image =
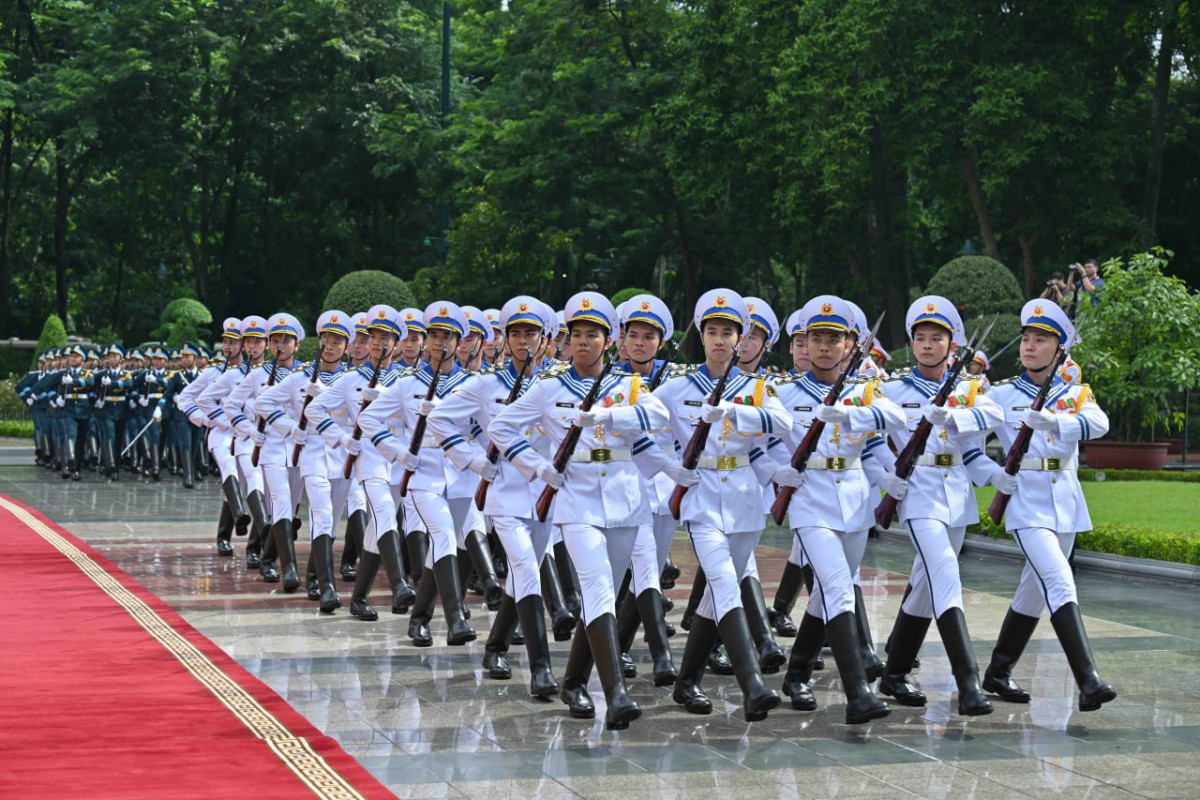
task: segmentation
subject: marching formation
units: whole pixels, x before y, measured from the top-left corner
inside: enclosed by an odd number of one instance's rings
[[[1036,299],[1021,309],[1020,375],[990,384],[982,346],[991,326],[968,336],[954,303],[933,295],[914,301],[904,322],[915,366],[888,376],[882,365],[890,360],[860,308],[833,295],[815,297],[780,323],[767,302],[716,288],[702,295],[681,339],[665,302],[642,294],[615,308],[602,294],[579,292],[560,313],[532,296],[519,296],[490,311],[439,300],[422,310],[378,305],[358,314],[329,309],[315,322],[320,354],[311,364],[297,360],[305,326],[289,313],[224,320],[220,353],[210,359],[202,347],[51,351],[17,387],[35,417],[37,462],[75,481],[93,463],[112,481],[129,468],[158,481],[165,467],[191,488],[206,472],[221,479],[223,500],[215,538],[218,556],[233,557],[233,535],[246,536],[245,565],[290,594],[302,587],[325,615],[344,607],[336,585],[335,536],[346,513],[339,575],[352,585],[348,615],[368,623],[380,619],[370,595],[382,566],[393,614],[406,615],[412,646],[432,646],[431,622],[440,604],[449,646],[476,640],[464,593],[475,590],[495,613],[484,647],[484,669],[492,679],[510,679],[509,646],[526,647],[534,698],[560,698],[574,718],[596,716],[588,684],[594,668],[603,689],[606,727],[622,730],[642,714],[624,686],[637,670],[627,653],[641,627],[653,658],[653,678],[687,713],[709,714],[714,706],[702,687],[705,670],[736,676],[747,722],[763,719],[783,701],[763,676],[783,671],[781,692],[795,711],[817,709],[811,681],[829,647],[846,697],[845,722],[857,725],[889,714],[888,701],[922,707],[927,699],[911,676],[930,625],[936,625],[957,684],[960,715],[991,714],[992,700],[1029,703],[1013,672],[1045,609],[1079,686],[1079,710],[1093,711],[1116,696],[1096,671],[1067,557],[1090,520],[1076,474],[1078,443],[1105,434],[1108,419],[1066,355],[1079,336],[1061,308]],[[972,652],[957,561],[967,526],[979,521],[975,488],[990,484],[998,492],[989,513],[1019,542],[1027,562],[983,675]],[[882,658],[876,654],[858,577],[870,529],[895,522],[908,531],[915,553],[910,581]],[[683,621],[687,641],[676,662],[664,594],[680,576],[669,551],[678,527],[687,533],[699,565]],[[763,595],[755,552],[769,514],[793,532],[792,550],[770,607]],[[781,337],[788,341],[794,369],[777,375],[762,369],[763,357]],[[676,349],[695,330],[704,353],[697,365],[674,364]],[[305,498],[311,555],[302,568],[295,547]],[[1009,454],[1002,466],[983,453],[986,436],[994,433]],[[564,664],[553,665],[549,638],[572,642]],[[796,622],[791,615],[802,586],[808,598]],[[774,636],[794,638],[787,654]]]

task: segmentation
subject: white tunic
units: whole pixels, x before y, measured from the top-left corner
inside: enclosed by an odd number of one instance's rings
[[[315,365],[309,364],[302,369],[291,372],[286,378],[263,391],[254,402],[254,411],[261,416],[266,416],[268,426],[280,437],[284,437],[289,464],[296,441],[289,435],[299,422],[306,397],[305,387],[310,382]],[[302,476],[321,475],[333,478],[343,478],[345,453],[339,449],[331,448],[320,435],[307,438],[298,463]],[[346,372],[340,366],[335,372],[321,371],[317,380],[327,389]]]
[[[352,433],[360,414],[362,389],[368,386],[375,369],[373,365],[366,364],[344,374],[310,404],[304,414],[308,418],[310,435],[315,431],[333,451],[332,457],[335,462],[341,457],[343,470],[346,452],[338,446],[343,436]],[[360,482],[373,479],[390,482],[390,465],[370,443],[369,438],[364,435],[361,441],[361,451],[354,464],[354,475]],[[398,379],[400,371],[391,365],[380,371],[376,388],[386,388]]]

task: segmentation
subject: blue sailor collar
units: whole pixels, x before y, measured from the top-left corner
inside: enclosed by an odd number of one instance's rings
[[[737,397],[748,384],[758,380],[759,376],[742,372],[739,368],[734,367],[726,384],[723,399]],[[712,394],[719,378],[714,379],[707,369],[707,363],[700,365],[695,371],[687,373],[685,377],[690,381],[707,396]]]
[[[901,376],[901,381],[910,385],[927,398],[933,397],[940,389],[942,385],[942,381],[934,381],[926,378],[920,374],[915,367]]]
[[[504,367],[493,372],[505,387],[511,390],[518,378],[518,372],[515,366],[515,362],[510,359]],[[525,377],[524,383],[527,388],[536,377],[539,371],[538,365],[534,364]]]
[[[475,374],[462,368],[458,362],[454,360],[450,371],[442,374],[438,381],[437,390],[437,397],[443,397],[450,394],[452,390],[465,380]],[[424,362],[420,368],[411,374],[424,386],[429,386],[433,379],[434,372],[432,366],[429,362]]]
[[[581,377],[573,364],[568,370],[558,376],[559,381],[573,394],[582,400],[586,397],[595,381],[594,377]],[[605,377],[596,399],[604,398],[620,382],[621,376],[611,372]]]
[[[1011,384],[1024,394],[1031,398],[1035,397],[1040,389],[1040,386],[1031,380],[1027,371],[1023,371]],[[1050,377],[1052,385],[1047,397],[1047,405],[1070,392],[1072,384],[1065,382],[1056,374]]]

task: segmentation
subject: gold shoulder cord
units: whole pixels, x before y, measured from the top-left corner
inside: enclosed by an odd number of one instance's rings
[[[631,383],[629,399],[629,405],[631,406],[635,405],[641,388],[641,381],[640,374],[634,374]]]

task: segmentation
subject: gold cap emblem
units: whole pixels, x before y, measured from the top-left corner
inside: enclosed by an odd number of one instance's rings
[[[822,306],[820,311],[824,314],[828,314],[832,313],[833,308],[831,303],[826,302]]]

